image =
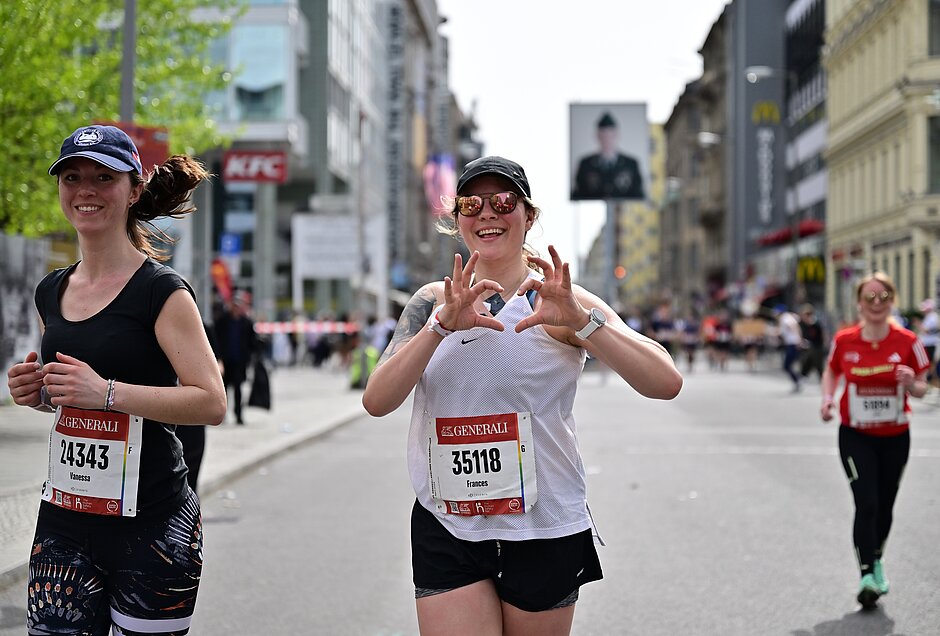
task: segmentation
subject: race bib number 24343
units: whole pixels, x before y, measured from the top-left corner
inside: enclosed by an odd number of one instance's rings
[[[56,412],[54,425],[50,435],[48,474],[42,497],[58,507],[94,514],[110,516],[136,516],[142,434],[142,417],[117,412],[80,409],[60,406]]]

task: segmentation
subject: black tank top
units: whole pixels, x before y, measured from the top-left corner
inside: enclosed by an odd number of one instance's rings
[[[38,285],[35,296],[36,307],[45,326],[41,346],[41,363],[56,361],[56,351],[72,356],[88,364],[103,378],[131,384],[149,386],[176,386],[177,376],[170,362],[160,347],[155,334],[155,323],[168,297],[178,289],[185,289],[195,297],[192,287],[171,268],[148,258],[132,276],[114,300],[96,315],[80,321],[68,321],[60,314],[60,299],[69,278],[77,264],[51,272]],[[137,519],[145,520],[166,515],[180,506],[188,494],[187,471],[182,455],[182,446],[174,434],[175,426],[145,418],[143,427]],[[117,523],[126,522],[131,518],[111,517],[67,510],[43,501],[39,518],[47,517],[49,521]]]

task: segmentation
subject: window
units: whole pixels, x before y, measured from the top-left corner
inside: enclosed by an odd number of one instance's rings
[[[282,120],[286,117],[284,99],[284,93],[287,76],[289,34],[287,25],[240,25],[235,28],[232,40],[232,65],[236,72],[235,80],[236,106],[235,119],[254,121]]]
[[[907,291],[907,295],[908,307],[912,307],[916,306],[914,301],[915,285],[915,254],[913,248],[908,252]]]
[[[929,117],[929,182],[928,186],[931,193],[936,193],[940,192],[940,117]]]
[[[213,91],[208,93],[205,98],[207,104],[214,113],[217,118],[224,121],[230,121],[230,116],[227,99],[227,93],[226,89]],[[230,45],[230,36],[226,35],[211,42],[209,46],[209,55],[213,64],[218,64],[224,68],[228,69],[228,52]],[[228,74],[228,70],[223,73]]]
[[[929,0],[928,30],[928,47],[930,56],[940,56],[940,0]]]
[[[923,293],[925,297],[935,297],[931,282],[931,271],[932,267],[931,258],[931,252],[930,248],[923,248],[923,255],[922,271],[923,275]]]

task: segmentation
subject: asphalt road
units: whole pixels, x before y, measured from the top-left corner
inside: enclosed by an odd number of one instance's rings
[[[916,408],[911,457],[898,500],[885,564],[893,589],[874,612],[861,612],[854,599],[857,577],[851,541],[852,499],[836,453],[836,427],[818,420],[819,389],[811,385],[795,396],[782,375],[702,372],[688,376],[680,397],[670,403],[642,399],[615,377],[585,376],[575,408],[588,475],[591,509],[606,546],[599,548],[606,579],[583,587],[572,630],[575,636],[633,634],[645,635],[934,636],[940,633],[940,496],[940,407],[928,401]],[[313,444],[279,458],[205,502],[206,564],[192,632],[195,636],[297,634],[385,636],[417,634],[410,575],[408,520],[413,498],[403,459],[410,403],[387,418],[361,418]],[[24,633],[21,586],[0,592],[0,636]]]

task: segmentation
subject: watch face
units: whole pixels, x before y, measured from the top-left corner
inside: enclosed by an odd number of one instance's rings
[[[605,314],[601,310],[597,308],[592,308],[591,313],[592,320],[600,324],[605,324],[607,319]]]

